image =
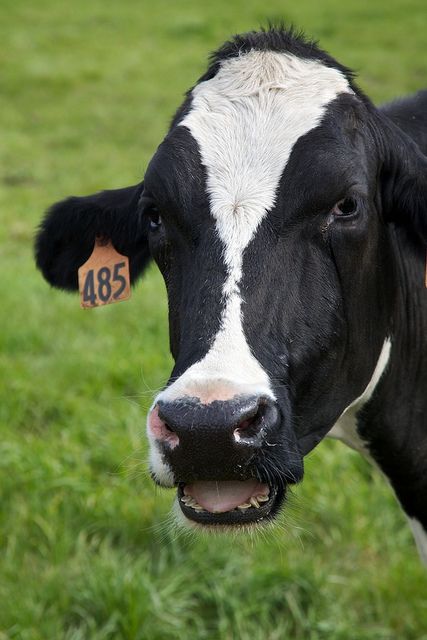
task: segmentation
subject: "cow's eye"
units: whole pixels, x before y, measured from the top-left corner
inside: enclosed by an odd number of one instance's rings
[[[332,212],[335,216],[340,217],[352,216],[356,213],[358,208],[358,204],[356,199],[352,197],[348,197],[339,201],[333,208]]]
[[[160,214],[157,208],[153,205],[146,212],[149,217],[150,221],[150,230],[154,231],[158,229],[161,226],[162,222]]]
[[[149,222],[150,230],[155,231],[161,226],[162,222],[160,214],[158,209],[154,201],[151,196],[145,193],[140,197],[139,205],[142,211],[143,215],[149,217]]]

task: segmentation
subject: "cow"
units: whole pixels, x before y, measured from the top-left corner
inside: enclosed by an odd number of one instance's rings
[[[387,477],[410,523],[422,558],[427,562],[427,292],[424,285],[427,235],[427,90],[377,108],[355,83],[354,74],[314,43],[292,29],[273,27],[233,37],[211,56],[207,71],[187,93],[138,185],[63,200],[49,209],[38,230],[35,245],[36,264],[51,285],[67,290],[77,289],[77,270],[91,254],[96,236],[108,237],[119,252],[129,257],[131,282],[135,282],[151,259],[163,274],[168,296],[170,349],[175,362],[168,384],[155,398],[147,419],[151,474],[157,485],[177,488],[176,512],[188,527],[210,531],[246,529],[271,522],[284,505],[289,488],[303,479],[303,458],[329,433],[366,454]]]

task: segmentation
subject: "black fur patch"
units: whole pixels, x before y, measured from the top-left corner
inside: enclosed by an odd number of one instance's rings
[[[149,259],[147,235],[148,221],[141,217],[138,208],[138,201],[143,188],[141,183],[132,187],[121,189],[104,191],[85,197],[70,197],[52,206],[47,213],[38,230],[35,246],[36,263],[48,282],[56,287],[72,290],[78,289],[78,269],[89,257],[93,249],[96,236],[104,236],[110,239],[119,252],[129,257],[131,283],[141,274]]]

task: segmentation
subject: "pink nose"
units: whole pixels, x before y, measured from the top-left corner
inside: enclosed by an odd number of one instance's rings
[[[179,441],[178,435],[170,429],[166,423],[160,417],[158,411],[158,405],[156,405],[149,414],[148,421],[148,430],[150,435],[154,437],[157,441],[166,443],[172,449],[178,445]]]

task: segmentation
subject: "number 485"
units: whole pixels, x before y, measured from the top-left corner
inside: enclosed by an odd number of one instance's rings
[[[115,300],[119,298],[126,286],[126,280],[124,276],[120,274],[120,270],[125,267],[125,262],[122,262],[114,264],[113,275],[109,267],[102,267],[96,271],[92,269],[88,271],[84,282],[83,293],[83,301],[94,305],[98,299],[102,302],[107,302],[112,296]],[[114,283],[119,283],[118,287],[113,294]]]

